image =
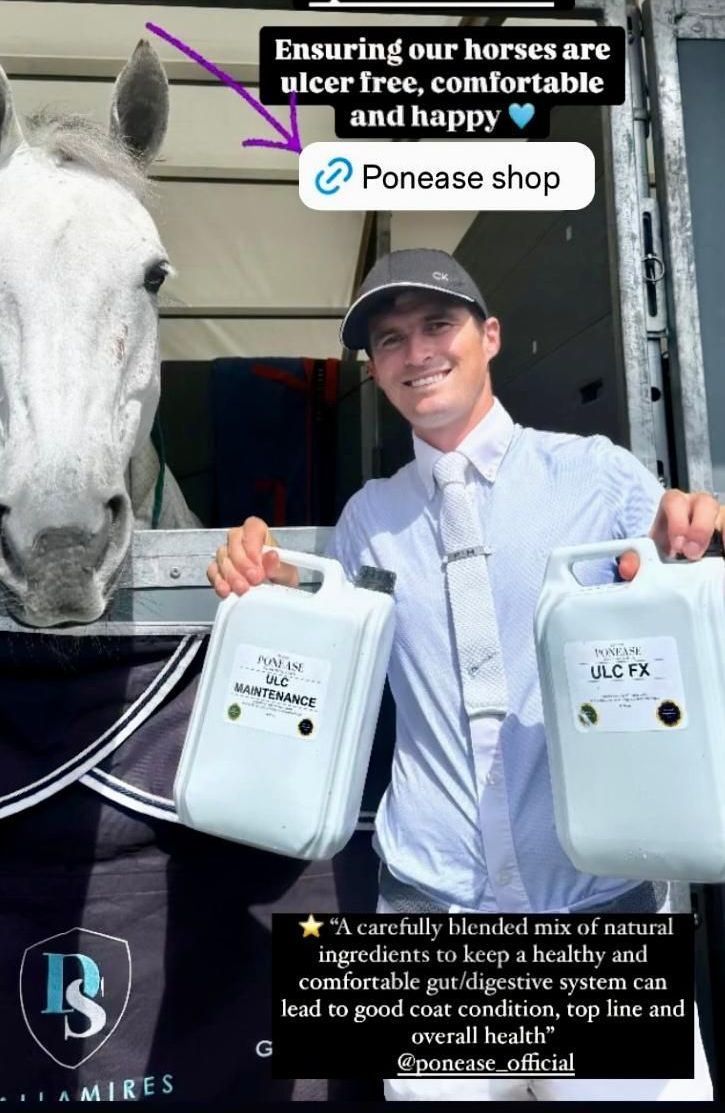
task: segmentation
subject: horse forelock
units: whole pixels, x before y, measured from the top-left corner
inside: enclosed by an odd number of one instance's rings
[[[24,137],[29,146],[42,150],[52,157],[82,166],[125,187],[141,202],[146,202],[150,191],[148,181],[141,165],[121,142],[110,134],[106,128],[82,114],[60,112],[48,106],[25,118],[23,122]]]

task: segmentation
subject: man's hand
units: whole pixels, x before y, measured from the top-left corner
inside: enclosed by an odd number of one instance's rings
[[[680,554],[691,560],[700,558],[710,542],[713,532],[717,529],[722,531],[725,527],[725,507],[721,506],[713,496],[703,492],[687,493],[674,489],[665,492],[660,503],[650,535],[663,555],[670,557]],[[632,580],[639,569],[639,556],[629,549],[619,560],[619,573],[623,580]]]
[[[299,579],[296,567],[281,562],[278,553],[272,551],[263,553],[263,546],[276,544],[265,522],[261,518],[249,517],[241,527],[231,528],[228,532],[227,542],[218,549],[216,556],[207,569],[207,578],[218,595],[223,599],[233,592],[240,596],[251,588],[267,580],[288,586],[298,586]]]

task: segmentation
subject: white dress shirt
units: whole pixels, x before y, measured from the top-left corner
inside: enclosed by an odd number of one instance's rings
[[[602,436],[586,437],[540,431],[515,425],[501,403],[497,402],[457,449],[468,457],[467,489],[480,513],[487,546],[492,549],[488,564],[508,687],[509,707],[506,718],[477,720],[471,730],[463,705],[447,599],[437,518],[442,500],[432,475],[439,452],[414,435],[415,459],[390,478],[369,481],[345,506],[329,549],[352,578],[363,563],[395,571],[396,629],[388,676],[398,712],[391,780],[376,817],[375,847],[394,876],[452,909],[519,912],[582,911],[618,896],[636,883],[581,873],[567,858],[556,835],[533,633],[534,613],[549,552],[555,547],[648,534],[663,492],[659,483],[631,454]]]

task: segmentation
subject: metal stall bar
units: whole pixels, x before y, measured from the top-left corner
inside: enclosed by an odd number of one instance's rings
[[[623,103],[603,109],[607,116],[604,139],[607,168],[605,179],[608,225],[609,254],[613,269],[612,277],[616,325],[615,340],[623,369],[626,391],[626,421],[631,451],[653,474],[658,475],[658,460],[663,456],[663,446],[657,443],[650,362],[645,288],[646,278],[644,259],[646,253],[642,231],[641,208],[641,168],[638,158],[639,147],[635,106],[636,99],[631,68],[627,65],[625,71],[625,98]],[[578,0],[575,12],[566,12],[568,17],[596,18],[607,26],[622,27],[628,36],[628,16],[626,0]]]
[[[643,272],[648,341],[647,345],[658,476],[667,487],[671,487],[673,478],[668,441],[667,410],[668,398],[664,382],[662,345],[667,333],[667,321],[660,220],[656,198],[651,196],[647,140],[650,128],[650,117],[644,68],[641,11],[635,7],[629,7],[630,27],[628,53],[632,91],[635,141],[643,241]]]
[[[669,314],[671,323],[670,352],[675,420],[675,448],[678,460],[678,480],[680,487],[713,490],[713,469],[709,433],[705,371],[698,296],[691,193],[686,154],[682,95],[678,57],[678,40],[682,38],[725,38],[725,12],[721,0],[697,0],[696,4],[681,0],[646,0],[643,11],[649,80],[655,126],[653,135],[657,184],[662,210],[668,283]]]
[[[83,625],[37,629],[16,623],[3,602],[0,612],[0,632],[57,637],[67,636],[80,637],[160,635],[183,635],[209,632],[215,616],[219,600],[206,579],[206,570],[218,547],[226,541],[227,530],[176,530],[138,531],[134,533],[130,552],[109,610],[99,621]],[[322,554],[332,531],[331,527],[297,527],[275,530],[274,535],[280,546],[300,552]],[[316,579],[301,568],[301,587],[311,586]]]

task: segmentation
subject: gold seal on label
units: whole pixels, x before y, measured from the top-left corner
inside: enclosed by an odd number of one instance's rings
[[[580,707],[578,714],[578,719],[581,724],[586,727],[595,726],[599,720],[599,716],[595,707],[590,703],[583,703]]]

